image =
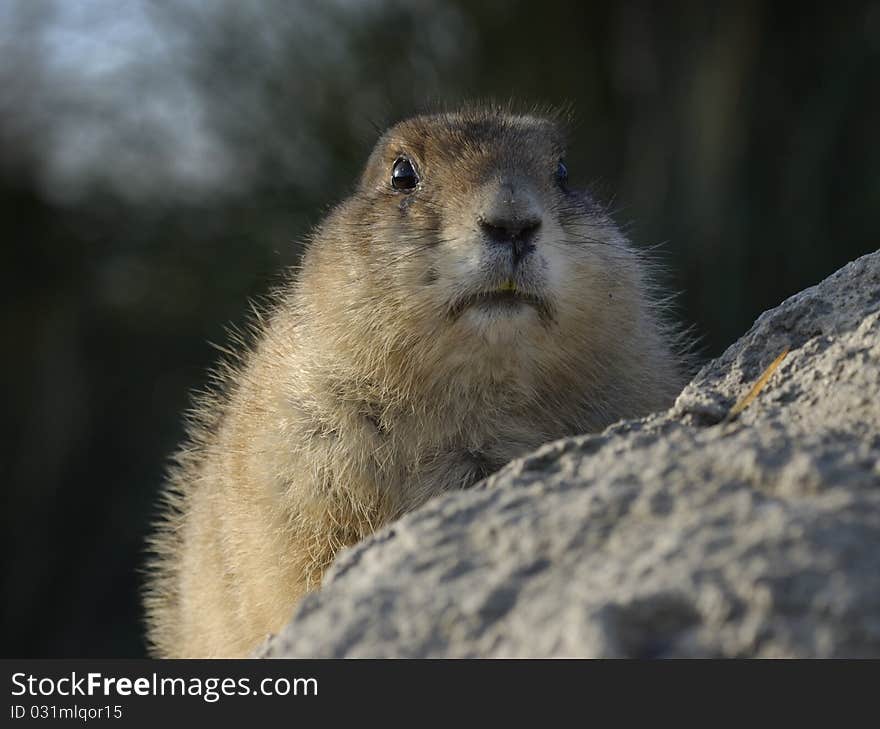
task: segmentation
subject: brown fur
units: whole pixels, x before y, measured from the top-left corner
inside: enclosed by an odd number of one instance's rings
[[[586,194],[565,191],[554,175],[564,142],[555,120],[482,108],[410,119],[390,129],[376,144],[356,192],[329,214],[313,236],[298,275],[280,291],[269,315],[256,321],[256,342],[238,362],[222,371],[215,392],[201,401],[166,487],[166,512],[153,541],[155,552],[145,601],[152,652],[158,656],[244,656],[288,620],[296,600],[317,586],[337,552],[443,491],[468,487],[508,461],[554,438],[598,430],[620,418],[638,416],[668,406],[683,382],[674,334],[661,323],[642,256],[632,249],[605,211]],[[499,310],[467,305],[472,295],[499,287],[511,275],[505,254],[484,243],[479,221],[493,204],[521,203],[526,190],[543,217],[534,250],[517,271],[519,290],[542,297],[543,305]],[[417,189],[406,194],[390,187],[391,168],[399,155],[409,156],[421,178]],[[520,197],[506,199],[506,185]]]

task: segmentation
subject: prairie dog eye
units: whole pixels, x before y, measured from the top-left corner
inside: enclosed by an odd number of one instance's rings
[[[394,163],[392,170],[391,181],[392,187],[397,190],[412,190],[417,186],[419,179],[414,167],[410,160],[404,157],[399,157]]]
[[[561,184],[564,184],[568,178],[568,170],[563,160],[559,159],[557,167],[556,174],[557,181]]]

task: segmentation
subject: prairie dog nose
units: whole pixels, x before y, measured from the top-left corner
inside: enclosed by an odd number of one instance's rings
[[[484,240],[489,245],[501,245],[511,247],[516,262],[534,248],[533,239],[541,224],[542,212],[535,195],[526,186],[513,183],[501,183],[486,191],[485,202],[478,215],[478,219]]]

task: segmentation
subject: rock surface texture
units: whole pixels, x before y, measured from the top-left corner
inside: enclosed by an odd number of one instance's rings
[[[764,314],[736,344],[701,370],[667,413],[614,425],[602,433],[554,442],[510,464],[474,489],[440,497],[339,556],[320,590],[302,601],[286,629],[266,643],[260,654],[276,657],[880,657],[880,252],[865,256]],[[754,401],[734,420],[726,418],[731,407],[787,346],[791,351]]]

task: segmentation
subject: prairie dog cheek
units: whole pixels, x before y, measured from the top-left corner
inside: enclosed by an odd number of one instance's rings
[[[579,271],[573,267],[577,264],[567,247],[571,244],[565,243],[565,232],[555,221],[547,220],[543,223],[544,229],[538,244],[538,253],[544,264],[543,279],[548,292],[552,294],[561,293],[566,287],[579,280]]]
[[[447,226],[441,234],[443,251],[439,259],[444,271],[450,278],[461,280],[470,278],[480,268],[483,254],[480,233],[475,226],[459,224]]]

